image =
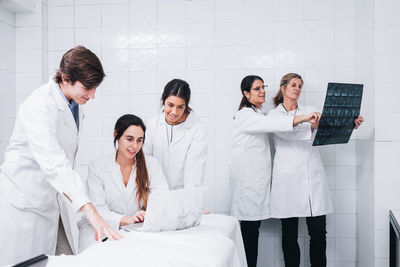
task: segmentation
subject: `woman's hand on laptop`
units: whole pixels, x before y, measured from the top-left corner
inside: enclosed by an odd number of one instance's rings
[[[143,222],[145,217],[145,211],[143,210],[139,211],[134,215],[132,216],[123,216],[120,221],[120,226],[128,225],[136,223]]]
[[[132,216],[123,216],[120,221],[120,226],[123,226],[133,224],[135,223],[135,218]]]
[[[135,217],[136,221],[135,223],[142,222],[144,221],[145,217],[145,211],[143,210],[141,210],[137,212],[133,217]]]

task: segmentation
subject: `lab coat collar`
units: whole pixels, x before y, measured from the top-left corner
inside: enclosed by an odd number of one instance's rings
[[[105,179],[111,179],[112,181],[116,186],[122,195],[123,193],[124,195],[123,189],[124,185],[122,180],[119,166],[115,161],[116,156],[116,152],[115,152],[108,155],[104,157],[105,161],[104,164],[105,164],[104,168],[106,175]]]
[[[116,155],[116,151],[114,152],[109,154],[105,156],[104,155],[105,163],[104,170],[108,172],[112,172],[115,168],[117,164],[119,166],[115,161]]]
[[[194,111],[192,110],[189,114],[185,121],[180,124],[179,124],[175,126],[182,125],[182,127],[189,129],[192,127],[195,121],[196,115]],[[167,125],[167,123],[165,119],[165,115],[163,111],[160,113],[159,120],[159,124]]]
[[[264,106],[259,107],[261,108],[253,107],[253,109],[256,113],[260,113],[265,115],[267,114],[266,110]]]
[[[85,117],[84,110],[82,107],[82,105],[79,105],[79,132],[81,131],[84,118]]]
[[[49,80],[48,84],[49,88],[49,92],[52,97],[55,101],[58,108],[60,110],[64,112],[65,116],[63,117],[66,124],[78,134],[78,130],[72,113],[70,109],[69,108],[68,104],[63,97],[59,92],[59,90],[55,81],[50,77]],[[81,105],[79,105],[79,129],[80,131],[81,127],[84,116],[83,110],[81,109]]]
[[[186,132],[185,129],[190,129],[193,125],[196,119],[196,114],[193,112],[195,111],[191,111],[185,121],[177,125],[174,125],[174,137],[171,144],[174,144],[178,142],[184,138]],[[165,115],[163,111],[160,115],[159,119],[159,123],[165,126],[168,125],[165,119]]]
[[[120,191],[123,196],[125,196],[127,192],[125,191],[129,190],[128,196],[132,196],[132,191],[136,188],[135,181],[134,181],[136,177],[135,178],[136,171],[134,167],[133,170],[132,170],[129,181],[126,188],[123,182],[120,166],[115,160],[116,158],[116,151],[106,156],[105,157],[105,169],[104,169],[109,175],[106,177],[110,177]]]
[[[65,111],[70,109],[69,108],[68,105],[58,90],[57,85],[54,80],[50,77],[49,80],[48,84],[49,88],[49,92],[52,97],[55,101],[59,110]]]
[[[277,110],[283,113],[287,113],[287,112],[282,103],[281,103],[277,106]],[[297,111],[296,113],[298,114],[302,114],[303,110],[304,110],[304,106],[300,104],[298,104]]]

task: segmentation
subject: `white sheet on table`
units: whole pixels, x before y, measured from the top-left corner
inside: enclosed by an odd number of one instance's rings
[[[200,226],[188,229],[177,231],[154,233],[136,232],[122,233],[126,237],[118,241],[100,243],[87,249],[82,253],[76,256],[66,256],[50,257],[47,267],[58,266],[126,266],[134,264],[139,264],[142,266],[157,266],[220,267],[233,267],[246,266],[246,261],[244,251],[242,238],[240,233],[238,221],[234,218],[229,216],[216,214],[211,214],[203,216]]]
[[[211,266],[220,267],[240,266],[238,257],[233,241],[221,235],[216,236],[211,234],[179,235],[179,239],[175,233],[153,233],[131,232],[125,234],[125,238],[114,242],[107,242],[90,247],[82,253],[76,256],[51,257],[46,267],[57,266],[132,266],[138,264],[138,266],[179,266],[202,267]]]
[[[241,266],[247,266],[247,264],[244,247],[243,241],[242,237],[239,223],[237,219],[231,216],[220,214],[210,214],[206,215],[203,215],[201,222],[199,227],[188,229],[185,231],[194,231],[199,233],[203,232],[213,234],[221,234],[226,237],[230,239],[234,242],[236,250],[240,260]]]

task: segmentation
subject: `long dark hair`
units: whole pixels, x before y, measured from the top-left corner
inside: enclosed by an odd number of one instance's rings
[[[183,99],[185,102],[186,107],[185,108],[185,113],[189,113],[192,109],[189,107],[189,103],[191,94],[191,91],[189,85],[186,81],[179,79],[174,79],[170,81],[165,85],[164,90],[161,97],[161,101],[162,105],[166,105],[165,104],[166,99],[170,96],[175,96]]]
[[[286,87],[289,82],[294,78],[298,78],[304,83],[302,78],[299,74],[293,73],[290,73],[286,74],[281,78],[279,91],[277,93],[273,99],[275,107],[276,106],[277,106],[281,103],[283,103],[284,98],[282,90],[282,87]]]
[[[136,155],[136,177],[135,181],[137,190],[136,193],[136,200],[138,204],[139,208],[145,210],[147,206],[148,197],[149,193],[149,177],[144,154],[141,148]],[[145,140],[145,134],[146,128],[142,120],[138,117],[134,115],[130,114],[125,114],[118,119],[116,123],[114,129],[115,133],[114,144],[114,148],[116,145],[116,143],[121,137],[126,130],[128,128],[133,125],[141,127],[144,133],[143,140],[143,145]]]
[[[239,106],[238,110],[240,110],[244,107],[253,107],[253,106],[248,100],[244,94],[244,91],[250,92],[251,87],[254,81],[257,80],[261,80],[263,83],[264,81],[260,76],[254,75],[248,75],[242,79],[240,88],[243,96]]]

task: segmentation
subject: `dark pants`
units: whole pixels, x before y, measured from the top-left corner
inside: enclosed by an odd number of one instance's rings
[[[326,252],[326,217],[324,214],[323,216],[311,217],[306,217],[306,221],[308,230],[308,233],[310,237],[310,257],[311,267],[324,267],[327,265]],[[298,237],[298,218],[288,218],[286,219],[281,219],[282,229],[282,248],[284,256],[285,266],[288,267],[300,267],[300,249],[297,241]]]
[[[240,223],[242,235],[246,256],[248,267],[256,267],[257,263],[258,249],[259,227],[260,228],[261,221],[241,221]]]

